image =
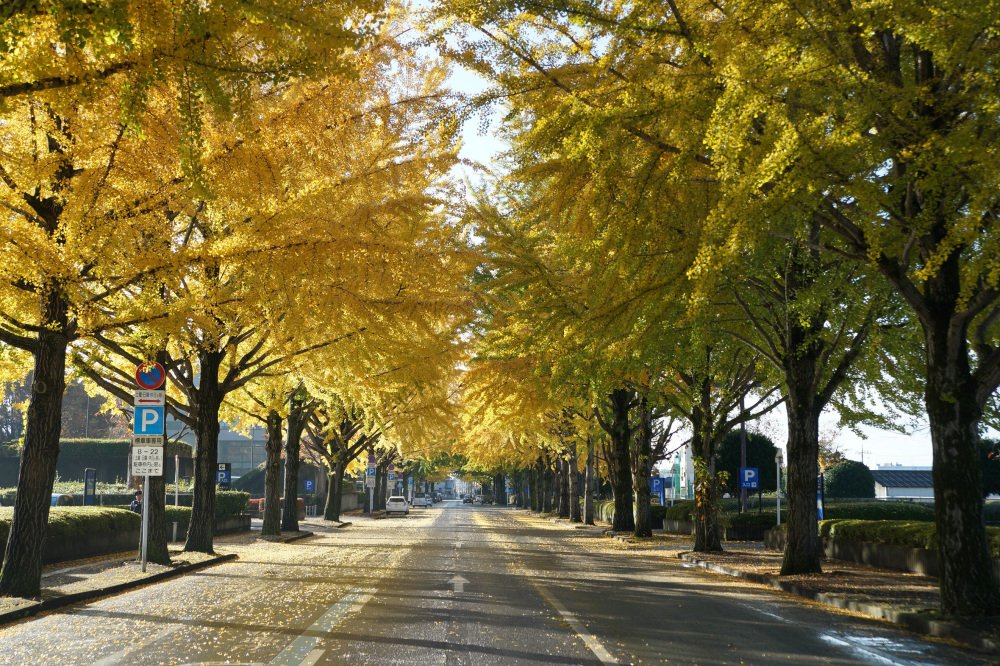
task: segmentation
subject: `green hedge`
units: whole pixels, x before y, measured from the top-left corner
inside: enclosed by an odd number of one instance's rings
[[[46,537],[69,538],[90,534],[106,533],[140,528],[140,515],[126,509],[107,507],[51,507]],[[13,513],[13,509],[3,507],[0,511],[0,543],[6,543]]]
[[[265,492],[265,477],[266,461],[261,463],[256,467],[240,477],[233,482],[232,486],[234,490],[247,492],[252,494],[261,495]]]
[[[937,537],[934,523],[927,521],[886,520],[874,521],[838,519],[831,519],[819,522],[819,536],[850,541],[868,542],[914,548],[937,549]],[[987,527],[987,533],[990,555],[995,558],[1000,557],[1000,527]]]
[[[598,500],[594,502],[594,514],[595,520],[611,523],[613,522],[614,512],[614,500]]]
[[[245,492],[235,491],[216,491],[215,510],[215,518],[241,514],[248,511],[249,507],[250,494]],[[181,507],[191,507],[192,503],[193,495],[189,494],[185,495],[181,494],[178,499],[178,502]],[[171,494],[167,499],[168,505],[173,506],[173,498]]]
[[[682,500],[684,501],[675,502],[673,506],[666,507],[665,516],[665,520],[685,521],[689,521],[693,520],[693,515],[696,505],[694,500]]]
[[[861,501],[859,502],[829,502],[825,503],[824,519],[882,520],[923,521],[934,521],[934,509],[932,504],[915,502],[899,501]]]
[[[131,440],[123,439],[103,439],[61,438],[59,455],[75,457],[104,457],[127,456]],[[170,456],[178,455],[184,457],[192,457],[192,446],[184,442],[168,441],[165,450],[165,455]],[[20,456],[20,447],[15,444],[0,445],[0,457],[15,458]]]

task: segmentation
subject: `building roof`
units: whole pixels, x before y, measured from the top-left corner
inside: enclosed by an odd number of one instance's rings
[[[876,483],[887,488],[933,488],[932,471],[928,470],[873,470],[872,474]]]

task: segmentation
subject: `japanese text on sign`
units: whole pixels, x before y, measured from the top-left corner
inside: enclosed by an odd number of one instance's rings
[[[163,472],[163,452],[164,450],[162,446],[137,446],[132,448],[131,468],[133,476],[162,476]],[[161,441],[163,438],[155,438]]]

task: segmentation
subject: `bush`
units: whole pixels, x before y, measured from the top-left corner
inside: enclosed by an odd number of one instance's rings
[[[252,494],[256,494],[260,495],[264,493],[265,473],[266,462],[263,462],[252,470],[243,475],[232,484],[233,489],[239,491],[244,491]]]
[[[722,521],[732,526],[757,525],[762,525],[772,527],[777,524],[777,519],[776,510],[767,509],[759,513],[755,511],[751,511],[741,514],[737,513],[733,514],[726,514]]]
[[[183,524],[189,524],[192,510],[188,507],[175,507],[171,505],[166,507],[165,516],[165,521],[168,526],[175,522]]]
[[[609,523],[613,523],[614,513],[614,500],[598,500],[594,502],[594,519]]]
[[[695,500],[684,500],[676,503],[671,507],[666,507],[664,518],[667,520],[684,521],[689,521],[693,520],[693,516],[696,506]]]
[[[250,497],[249,493],[236,491],[217,491],[215,505],[215,518],[241,514],[248,510]],[[180,495],[178,499],[180,505],[186,507],[191,507],[193,499],[193,495]]]
[[[91,534],[106,533],[139,528],[141,520],[139,515],[126,509],[106,507],[52,507],[50,511],[46,536],[50,538],[71,538]],[[6,543],[13,514],[13,509],[5,508],[0,510],[0,543]]]
[[[888,520],[921,521],[934,521],[934,510],[933,505],[925,503],[898,501],[844,502],[826,502],[824,519]]]
[[[824,496],[832,498],[875,498],[874,478],[869,468],[861,462],[846,460],[827,469],[824,473]]]
[[[216,517],[222,517],[242,514],[248,511],[250,497],[249,493],[236,491],[221,491],[216,493],[215,512]]]
[[[914,548],[937,549],[937,539],[935,523],[927,521],[875,521],[853,520],[824,520],[819,523],[819,536],[844,540],[868,542]],[[987,530],[988,544],[991,557],[1000,557],[1000,528],[990,526]]]

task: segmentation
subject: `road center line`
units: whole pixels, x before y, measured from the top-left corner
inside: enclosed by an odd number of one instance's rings
[[[268,666],[298,666],[302,664],[316,663],[308,661],[323,638],[321,634],[327,634],[338,624],[352,614],[360,611],[373,596],[369,593],[365,592],[363,588],[355,588],[321,616],[300,636],[290,644],[270,662]]]
[[[584,642],[591,651],[604,665],[612,666],[620,663],[608,652],[594,635],[587,631],[583,624],[576,619],[575,615],[564,606],[560,601],[550,594],[544,586],[534,581],[530,582],[548,603],[556,609],[564,619]]]

